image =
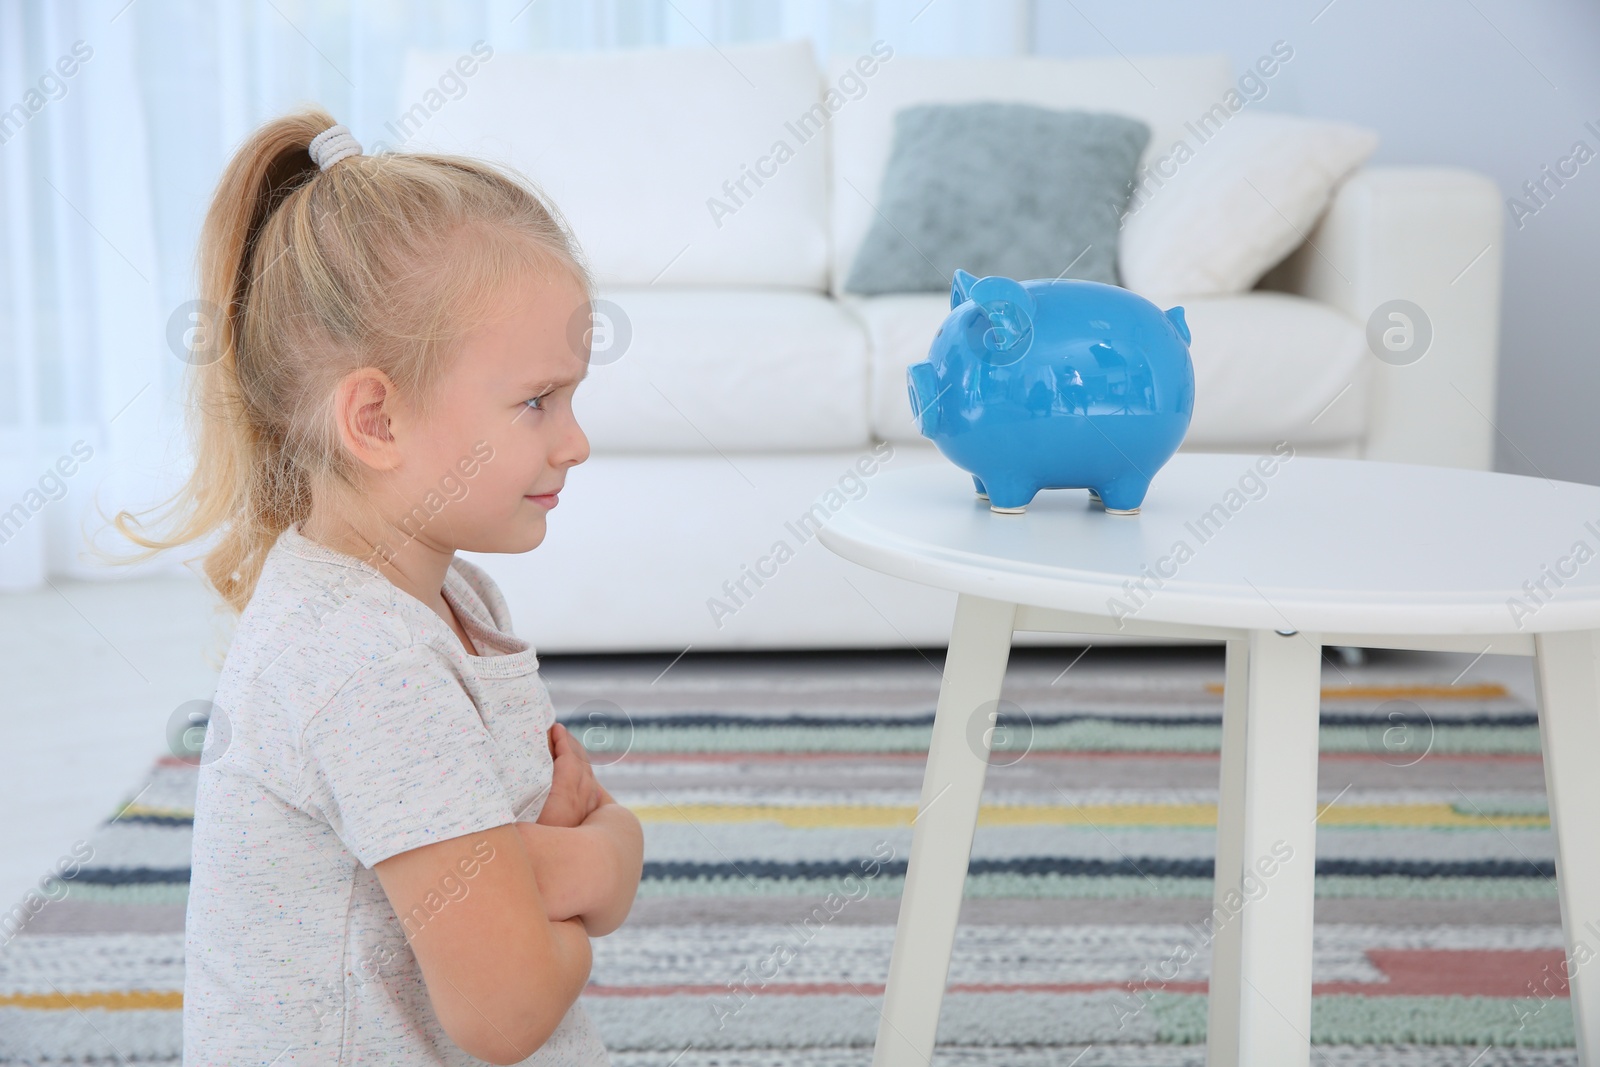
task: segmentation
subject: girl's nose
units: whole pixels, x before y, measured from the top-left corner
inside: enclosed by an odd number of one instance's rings
[[[562,464],[569,465],[576,465],[585,461],[590,453],[590,445],[587,437],[579,425],[575,417],[570,419],[570,430],[563,440],[563,446],[557,454]]]

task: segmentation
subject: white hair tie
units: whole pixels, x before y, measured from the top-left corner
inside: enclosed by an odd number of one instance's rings
[[[362,154],[362,147],[353,137],[347,127],[342,124],[335,124],[314,138],[307,147],[311,158],[324,171],[337,162],[348,157]]]

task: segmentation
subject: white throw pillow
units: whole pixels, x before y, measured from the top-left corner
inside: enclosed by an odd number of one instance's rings
[[[1183,138],[1165,158],[1153,159],[1134,190],[1119,236],[1119,272],[1123,285],[1147,297],[1243,293],[1303,241],[1329,203],[1334,188],[1372,155],[1379,141],[1376,132],[1356,125],[1269,112],[1240,112],[1201,144],[1197,136]]]

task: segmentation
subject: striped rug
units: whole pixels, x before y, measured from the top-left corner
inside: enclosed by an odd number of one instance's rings
[[[625,928],[594,942],[594,969],[583,999],[621,1067],[865,1067],[871,1060],[939,679],[939,652],[545,658],[543,666],[562,719],[586,742],[602,781],[645,823],[647,860],[637,901]],[[1212,649],[1016,649],[1011,658],[939,1031],[938,1065],[1203,1065],[1207,942],[1223,663]],[[1526,695],[1492,680],[1457,681],[1438,657],[1373,652],[1359,667],[1328,659],[1324,677],[1312,1035],[1315,1063],[1397,1065],[1576,1064],[1535,713]],[[0,951],[0,1063],[172,1063],[179,1057],[183,943],[195,766],[165,755],[88,840],[89,854],[73,878],[44,882],[37,910]],[[1185,945],[1195,950],[1187,967],[1171,964]]]

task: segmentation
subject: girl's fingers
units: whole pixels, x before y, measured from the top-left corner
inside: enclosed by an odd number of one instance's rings
[[[604,803],[604,792],[594,772],[586,750],[566,726],[555,722],[548,730],[553,758],[553,791],[572,797],[584,817]]]
[[[586,768],[591,764],[587,752],[582,744],[570,730],[563,726],[559,731],[561,738],[562,754],[570,757]]]

